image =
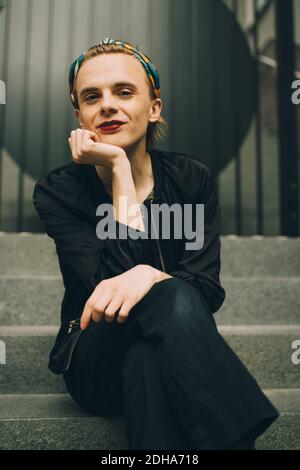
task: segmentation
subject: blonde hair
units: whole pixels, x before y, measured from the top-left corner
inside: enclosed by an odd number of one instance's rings
[[[146,134],[146,148],[147,152],[151,147],[153,147],[167,135],[168,129],[168,124],[166,120],[160,115],[158,121],[149,123]],[[84,59],[79,67],[87,60],[92,58],[98,55],[108,53],[122,53],[134,56],[134,53],[127,49],[119,45],[113,44],[101,44],[90,47],[86,52]],[[76,78],[73,84],[72,92],[74,96],[74,104],[77,109],[79,109],[79,105],[78,98],[76,90]],[[150,96],[152,100],[156,98],[155,92],[146,72],[145,70],[145,74],[147,75],[147,80]],[[131,45],[137,49],[139,47]],[[129,42],[126,43],[130,44]]]

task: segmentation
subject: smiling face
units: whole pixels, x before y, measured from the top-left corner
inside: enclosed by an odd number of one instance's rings
[[[150,93],[149,80],[143,67],[136,58],[130,55],[121,53],[105,53],[86,60],[79,69],[75,84],[79,106],[79,110],[75,111],[76,116],[82,126],[86,129],[96,132],[102,142],[114,144],[124,149],[138,143],[146,147],[146,136],[147,128],[150,122],[156,122],[159,118],[162,107],[162,102],[160,98],[151,98]],[[126,123],[111,133],[107,133],[99,128],[100,123],[109,120],[118,120]]]

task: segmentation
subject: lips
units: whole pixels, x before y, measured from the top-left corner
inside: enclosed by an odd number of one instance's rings
[[[107,125],[102,124],[99,128],[102,132],[107,133],[115,131],[122,127],[122,126],[127,123],[120,122],[114,121],[111,124]]]
[[[104,128],[102,127],[108,128],[106,127],[118,126],[124,124],[124,122],[120,121],[112,120],[114,121],[108,121],[103,123],[98,127]]]

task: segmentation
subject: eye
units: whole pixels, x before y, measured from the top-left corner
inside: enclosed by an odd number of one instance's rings
[[[123,90],[119,93],[123,93],[127,94],[122,96],[128,96],[132,94],[130,91],[126,90]]]
[[[91,101],[97,98],[97,95],[94,94],[86,96],[86,101]]]
[[[98,99],[98,95],[94,94],[90,94],[85,97],[85,101],[86,101],[90,102],[95,100]],[[124,96],[128,97],[133,94],[132,93],[132,92],[128,90],[122,90],[117,94],[121,94],[121,96]]]

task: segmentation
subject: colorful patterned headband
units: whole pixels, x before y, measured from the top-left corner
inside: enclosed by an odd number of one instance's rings
[[[145,69],[155,92],[156,97],[159,98],[160,96],[160,83],[158,71],[147,56],[126,42],[106,37],[97,45],[106,44],[114,44],[119,45],[133,52],[135,56],[141,63]],[[85,53],[83,53],[71,64],[69,72],[69,81],[70,95],[73,106],[75,107],[75,99],[72,90],[74,81],[77,75],[80,64],[82,63],[85,57]]]

